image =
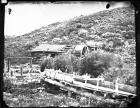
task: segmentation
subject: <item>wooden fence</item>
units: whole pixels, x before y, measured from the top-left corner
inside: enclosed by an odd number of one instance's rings
[[[118,83],[118,79],[114,82],[116,83],[108,82],[110,81],[105,81],[101,78],[91,78],[87,77],[87,78],[85,77],[72,74],[64,73],[59,70],[47,69],[44,72],[44,76],[46,76],[46,82],[48,79],[57,80],[65,84],[69,84],[69,85],[82,88],[91,90],[95,91],[99,91],[107,93],[112,93],[116,95],[128,96],[132,95],[130,96],[136,96],[136,87],[134,86],[127,85]]]

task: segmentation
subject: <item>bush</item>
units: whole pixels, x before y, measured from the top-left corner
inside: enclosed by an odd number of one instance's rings
[[[102,76],[106,79],[104,80],[110,81],[111,81],[111,82],[116,80],[116,78],[119,78],[119,83],[127,84],[128,85],[135,86],[136,84],[136,76],[133,71],[132,73],[131,71],[127,69],[128,70],[119,68],[113,67],[109,68],[106,72],[105,70],[101,76]]]
[[[80,59],[77,57],[73,55],[72,56],[71,60],[73,69],[74,72],[78,72],[79,71],[80,63]]]
[[[135,69],[131,70],[127,69],[128,70],[124,69],[120,71],[122,71],[123,75],[120,76],[120,78],[124,80],[123,83],[128,85],[135,86],[136,86],[136,70]]]
[[[103,32],[102,37],[105,38],[117,37],[121,37],[121,34],[117,33],[108,32],[104,33]]]
[[[113,44],[111,47],[114,48],[119,46],[123,46],[124,44],[123,40],[121,39],[123,38],[112,37],[114,38],[111,38],[107,39],[106,43],[111,42],[112,40]]]
[[[110,53],[101,52],[97,51],[98,52],[92,52],[88,54],[84,57],[81,59],[80,66],[80,73],[83,74],[87,73],[91,75],[92,76],[96,77],[102,73],[104,72],[104,70],[108,69],[110,66],[111,68],[111,66],[113,59],[114,59],[112,54]]]
[[[49,69],[53,68],[53,58],[51,56],[50,58],[46,58],[41,64],[40,68],[41,72],[43,72],[45,68]]]
[[[126,84],[133,86],[136,86],[136,75],[134,74],[131,74],[127,75],[125,83]]]
[[[77,72],[81,74],[82,75],[86,73],[90,74],[92,76],[96,77],[102,73],[106,70],[107,70],[111,67],[115,67],[120,68],[122,67],[122,63],[120,57],[116,55],[114,55],[111,53],[104,52],[98,51],[96,52],[92,52],[86,55],[79,58],[73,55],[65,54],[57,56],[53,59],[47,59],[42,63],[41,67],[41,71],[44,71],[45,68],[53,68],[57,70],[59,70],[59,68],[62,72],[66,72],[68,73],[73,72]]]
[[[59,70],[59,69],[64,72],[67,71],[69,71],[69,69],[67,65],[69,61],[70,60],[68,60],[66,55],[59,55],[61,56],[57,56],[54,60],[54,69]]]
[[[123,75],[122,71],[118,68],[114,67],[109,68],[106,72],[105,70],[102,75],[105,79],[106,80],[111,82],[115,80],[116,80],[116,78]]]
[[[73,55],[63,54],[64,55],[57,56],[54,60],[54,69],[58,69],[56,70],[60,69],[61,71],[69,73],[73,71],[78,71],[78,58]]]
[[[57,56],[54,58],[48,58],[42,62],[41,66],[40,70],[41,68],[41,72],[43,72],[45,68],[50,69],[51,68],[55,68],[53,69],[59,70],[59,69],[63,72],[68,72],[68,73],[73,71],[76,72],[79,70],[79,62],[80,62],[78,57],[77,57],[73,55],[64,54]]]
[[[127,31],[122,31],[123,38],[124,37],[127,39],[135,39],[135,31],[133,30],[129,30]]]
[[[6,92],[13,92],[13,89],[17,87],[17,86],[12,83],[11,81],[12,80],[7,78],[5,79],[4,80],[3,85],[4,83],[3,91]]]
[[[136,51],[135,50],[135,44],[131,44],[128,48],[128,53],[131,55],[135,55]]]

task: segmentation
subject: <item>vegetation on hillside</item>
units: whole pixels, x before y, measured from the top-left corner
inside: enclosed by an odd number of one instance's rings
[[[14,56],[16,57],[21,56],[30,56],[30,53],[28,51],[36,47],[42,42],[46,42],[50,44],[71,44],[69,45],[79,44],[88,40],[93,40],[96,42],[100,42],[104,43],[103,46],[103,50],[99,51],[92,52],[81,57],[77,57],[73,55],[67,54],[60,55],[53,58],[51,57],[42,62],[41,67],[41,71],[44,71],[45,68],[53,68],[57,70],[61,70],[68,73],[76,72],[82,75],[87,73],[91,75],[91,77],[102,77],[106,80],[112,82],[119,78],[119,83],[127,84],[129,85],[136,86],[136,76],[135,71],[136,73],[135,65],[129,66],[129,62],[135,62],[135,53],[136,55],[135,47],[136,43],[135,42],[135,25],[134,10],[130,7],[124,7],[122,8],[118,8],[110,10],[101,11],[90,15],[84,16],[80,16],[67,21],[61,22],[57,22],[33,31],[24,35],[12,38],[13,37],[5,37],[5,47],[4,51],[5,57]],[[25,85],[18,86],[11,83],[11,80],[6,79],[4,82],[4,99],[7,105],[15,107],[15,106],[20,107],[26,107],[55,106],[77,106],[106,107],[126,107],[126,103],[122,102],[118,104],[106,103],[104,99],[102,100],[91,99],[90,101],[83,97],[73,99],[65,95],[55,88],[52,91],[53,87],[48,84],[44,86],[42,82],[38,84],[33,84],[33,83]],[[20,64],[27,62],[25,59],[20,61],[13,60],[11,63],[15,63]],[[46,87],[43,92],[36,91],[39,86]],[[48,93],[51,91],[52,94]]]
[[[72,55],[71,57],[66,55],[62,55],[53,59],[54,60],[51,59],[48,63],[46,67],[49,68],[60,69],[65,72],[71,72],[71,70],[76,71],[82,73],[82,74],[86,72],[89,73],[91,72],[93,74],[92,70],[96,70],[97,75],[94,72],[94,77],[96,77],[105,71],[104,76],[104,77],[108,77],[108,79],[112,80],[116,74],[112,72],[114,72],[113,66],[109,65],[113,63],[109,61],[117,60],[111,56],[115,54],[116,54],[120,55],[123,63],[123,66],[129,62],[135,62],[135,44],[136,46],[135,39],[135,32],[134,9],[131,8],[133,7],[125,7],[121,8],[118,8],[110,10],[101,11],[90,15],[84,16],[80,16],[67,21],[61,22],[57,22],[42,28],[35,30],[30,33],[20,36],[13,38],[6,38],[5,41],[5,57],[12,56],[30,56],[29,52],[27,51],[39,45],[40,42],[47,42],[51,44],[78,44],[87,40],[93,40],[96,42],[100,41],[104,43],[103,46],[103,50],[108,53],[103,55],[103,53],[99,54],[93,54],[93,53],[85,56],[84,58],[80,59]],[[123,77],[128,77],[125,82],[127,82],[127,79],[135,79],[135,75],[129,75]],[[115,72],[117,72],[125,71],[127,69],[123,69],[121,70],[120,69]],[[131,72],[128,73],[134,72],[134,68],[133,67]],[[128,66],[127,71],[128,72],[130,68]],[[110,72],[112,75],[109,77]],[[120,74],[119,76],[123,76],[124,75]],[[110,53],[112,53],[112,55],[109,54]],[[97,70],[95,68],[96,66]],[[125,59],[128,58],[130,59]],[[91,67],[93,68],[88,68]]]
[[[57,22],[46,27],[43,27],[39,29],[35,30],[30,33],[20,36],[13,38],[6,38],[5,41],[5,57],[12,56],[29,56],[28,50],[30,50],[40,44],[38,43],[41,42],[47,42],[51,44],[78,44],[87,40],[91,40],[98,41],[106,42],[105,46],[105,50],[110,51],[116,53],[117,52],[124,53],[128,53],[128,49],[124,50],[122,50],[126,47],[125,42],[126,44],[129,40],[133,41],[127,45],[131,45],[133,42],[135,46],[135,30],[134,11],[135,10],[130,7],[125,7],[121,8],[118,8],[110,10],[107,10],[95,13],[90,15],[84,16],[80,16],[70,20],[63,22]],[[129,54],[134,55],[134,47],[133,47]],[[111,47],[110,45],[110,50],[108,48],[108,42],[113,43]]]

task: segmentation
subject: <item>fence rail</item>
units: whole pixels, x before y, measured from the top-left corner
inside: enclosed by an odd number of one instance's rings
[[[63,82],[72,86],[75,86],[91,90],[96,91],[100,91],[108,93],[112,93],[116,95],[128,96],[132,95],[130,96],[136,96],[136,87],[134,86],[127,85],[123,84],[119,84],[117,79],[115,83],[114,83],[107,81],[105,81],[101,78],[85,78],[85,77],[72,74],[64,73],[59,70],[60,71],[51,69],[47,69],[44,71],[47,78],[54,80],[60,80],[58,81]]]

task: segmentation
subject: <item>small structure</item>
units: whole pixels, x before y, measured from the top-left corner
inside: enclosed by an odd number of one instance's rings
[[[8,57],[6,58],[7,62],[7,64],[5,60],[5,63],[6,67],[4,68],[8,68],[6,70],[6,72],[11,72],[11,76],[13,76],[13,69],[9,69],[11,68],[11,60],[14,59],[29,59],[30,61],[30,68],[32,68],[32,59],[34,58],[30,57]],[[20,68],[21,76],[23,75],[23,69],[21,68],[23,68],[21,64]],[[14,69],[14,71],[15,71],[15,70]]]
[[[95,51],[100,50],[102,49],[103,43],[101,42],[89,41],[87,41],[86,44],[89,48],[91,51]]]
[[[70,54],[70,53],[74,54],[74,55],[79,57],[88,53],[92,51],[93,51],[97,50],[102,49],[102,44],[104,43],[98,42],[89,41],[85,44],[84,42],[84,44],[76,45],[53,45],[47,44],[45,43],[41,44],[35,48],[29,51],[32,57],[36,58],[38,60],[42,58],[43,57],[48,57],[46,56],[55,57],[57,55],[62,55],[60,54],[66,53]]]
[[[91,51],[95,51],[103,49],[102,48],[103,43],[101,42],[88,41],[84,44],[78,45],[76,45],[73,51],[73,54],[80,57],[81,56],[91,52]]]
[[[40,45],[35,48],[31,50],[30,51],[32,56],[34,53],[44,53],[46,55],[50,54],[51,56],[52,57],[56,55],[64,52],[64,47],[65,49],[66,45],[52,45],[46,44],[42,44]]]
[[[52,45],[44,43],[42,44],[41,44],[35,48],[29,51],[32,57],[34,57],[34,61],[35,59],[40,61],[42,57],[48,57],[46,56],[54,57],[63,53],[67,52],[71,47],[72,46],[64,45]]]
[[[80,57],[81,56],[87,54],[85,53],[89,53],[89,49],[88,49],[87,45],[76,45],[72,53],[76,56]]]

